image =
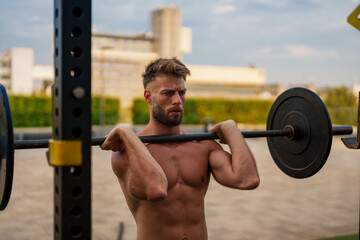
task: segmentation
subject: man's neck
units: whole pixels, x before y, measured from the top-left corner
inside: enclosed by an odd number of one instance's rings
[[[172,126],[168,126],[160,123],[155,120],[151,119],[146,127],[145,126],[144,133],[147,135],[162,135],[177,134],[184,133],[181,129],[180,125]]]

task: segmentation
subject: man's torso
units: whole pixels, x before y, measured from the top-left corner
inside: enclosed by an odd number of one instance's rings
[[[208,186],[210,178],[209,157],[211,151],[218,148],[217,142],[209,141],[202,141],[200,142],[168,143],[169,144],[152,144],[146,145],[149,151],[162,168],[166,175],[168,182],[168,195],[166,199],[154,202],[142,200],[136,200],[127,194],[123,185],[122,187],[130,209],[137,223],[139,240],[144,239],[207,239],[207,232],[205,220],[204,205],[204,199]]]

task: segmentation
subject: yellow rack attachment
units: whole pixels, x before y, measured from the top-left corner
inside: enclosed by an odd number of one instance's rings
[[[51,139],[49,142],[49,164],[52,166],[62,167],[67,166],[78,166],[82,165],[82,142],[78,140],[57,140]]]

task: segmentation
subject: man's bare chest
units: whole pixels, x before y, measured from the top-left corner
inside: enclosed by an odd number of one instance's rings
[[[208,163],[210,151],[207,145],[197,142],[187,142],[189,143],[175,144],[157,144],[152,146],[148,146],[149,151],[162,168],[167,176],[169,188],[177,184],[183,184],[189,186],[189,187],[200,188],[204,187],[208,181],[209,175],[209,163]]]

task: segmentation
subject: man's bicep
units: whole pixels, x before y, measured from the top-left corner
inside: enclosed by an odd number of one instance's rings
[[[213,176],[216,181],[221,184],[228,187],[233,187],[232,180],[234,173],[232,169],[231,160],[231,154],[223,150],[216,150],[210,153],[209,160],[211,171]]]

